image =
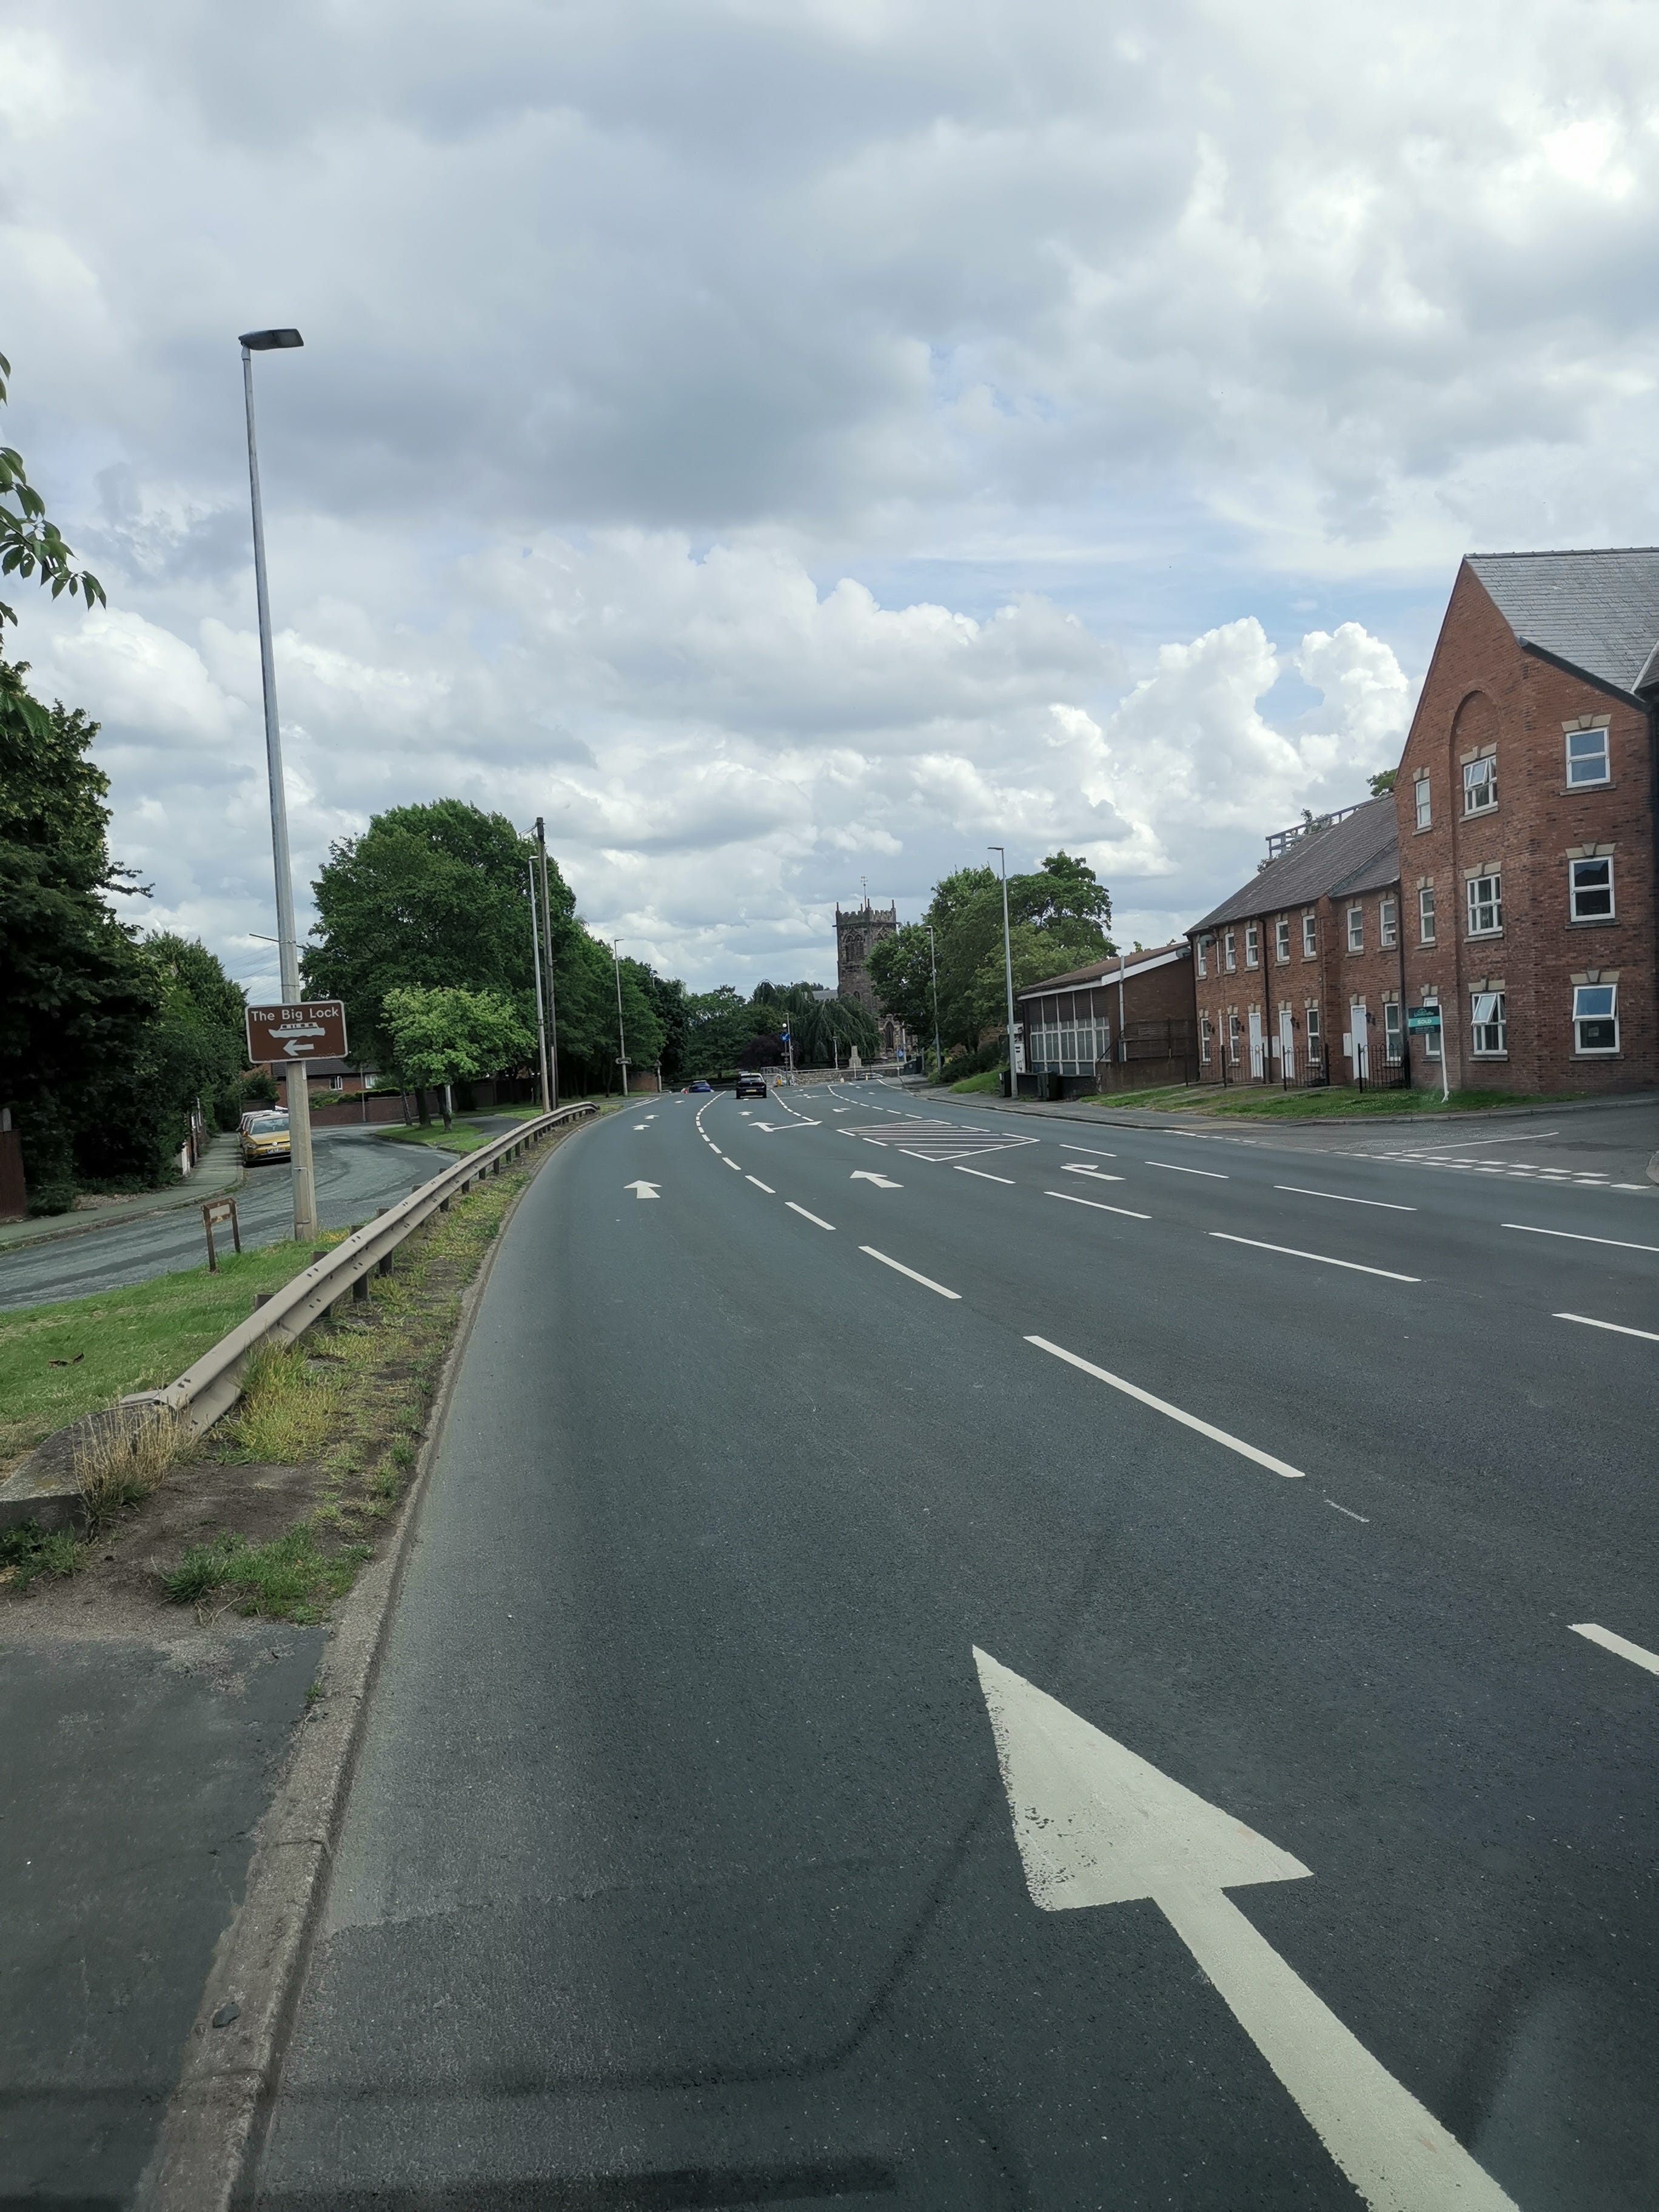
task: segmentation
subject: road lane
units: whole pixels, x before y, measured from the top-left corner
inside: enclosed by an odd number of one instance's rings
[[[1282,1279],[1174,1224],[1056,1235],[1058,1209],[920,1164],[899,1191],[855,1182],[834,1130],[743,1142],[781,1197],[725,1174],[681,1106],[650,1141],[660,1205],[623,1200],[644,1142],[605,1124],[554,1156],[516,1217],[480,1313],[389,1650],[266,2159],[264,2203],[335,2203],[372,2181],[387,2204],[446,2186],[471,2201],[645,2204],[795,2198],[933,2204],[1334,2206],[1358,2201],[1156,1911],[1041,1915],[1026,1896],[972,1668],[975,1644],[1311,1868],[1314,1879],[1237,1896],[1250,1922],[1346,2027],[1524,2204],[1643,2204],[1654,2168],[1650,1765],[1659,1736],[1651,1681],[1566,1632],[1588,1619],[1659,1642],[1642,1578],[1610,1602],[1601,1547],[1561,1546],[1553,1437],[1517,1472],[1503,1435],[1471,1464],[1467,1444],[1510,1382],[1500,1344],[1463,1407],[1400,1395],[1401,1374],[1432,1370],[1470,1301],[1462,1288]],[[1311,1482],[1285,1482],[1031,1346],[1036,1333],[1188,1408],[1206,1391],[1296,1442]],[[860,1251],[863,1239],[960,1296],[949,1303]],[[1620,1448],[1595,1401],[1579,1458]],[[1420,1350],[1395,1351],[1403,1300]]]

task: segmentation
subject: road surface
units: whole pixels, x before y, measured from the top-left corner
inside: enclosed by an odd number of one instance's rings
[[[729,1096],[653,1101],[561,1148],[516,1212],[479,1311],[388,1646],[258,2177],[261,2205],[1152,2207],[1649,2208],[1659,2197],[1658,1617],[1652,1407],[1659,1349],[1659,1193],[1564,1178],[1490,1132],[1465,1167],[949,1111],[868,1085],[741,1108]]]

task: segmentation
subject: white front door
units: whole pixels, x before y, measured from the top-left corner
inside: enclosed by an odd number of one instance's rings
[[[1253,1080],[1261,1080],[1264,1072],[1264,1036],[1261,1010],[1253,1005],[1249,1012],[1249,1027],[1251,1074]]]
[[[1291,1013],[1288,1008],[1281,1008],[1279,1018],[1280,1072],[1283,1079],[1287,1082],[1293,1080],[1295,1073],[1294,1034]]]
[[[1355,1078],[1362,1082],[1370,1076],[1366,1008],[1364,1000],[1355,999],[1351,1004],[1352,1054]]]

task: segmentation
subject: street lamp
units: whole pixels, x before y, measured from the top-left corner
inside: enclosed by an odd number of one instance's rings
[[[999,845],[989,845],[987,849],[998,851],[1001,865],[1001,873],[1006,988],[1008,1054],[1009,1066],[1009,1095],[1012,1100],[1017,1094],[1017,1080],[1015,1072],[1014,1000],[1005,848]]]
[[[301,992],[284,787],[276,700],[255,426],[252,357],[254,352],[301,348],[304,343],[297,329],[274,329],[243,333],[240,339],[243,364],[256,586],[276,891],[281,987],[284,1002],[299,1003]],[[288,1103],[295,1238],[303,1243],[316,1237],[317,1222],[307,1068],[302,1062],[289,1070],[285,1087]]]
[[[627,1061],[618,951],[619,939],[612,939],[613,963],[615,969],[623,1091],[623,1097],[629,1097]]]
[[[930,963],[935,1022],[936,1082],[942,1082],[942,1048],[940,1042],[940,1031],[934,926],[928,922],[927,927],[930,941]]]

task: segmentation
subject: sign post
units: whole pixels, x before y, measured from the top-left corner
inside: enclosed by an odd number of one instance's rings
[[[1443,1084],[1443,1103],[1449,1101],[1449,1063],[1444,1042],[1441,1010],[1438,1003],[1427,1003],[1407,1010],[1407,1034],[1435,1036],[1439,1043]]]
[[[310,1131],[307,1060],[321,1057],[346,1056],[347,1044],[344,1006],[337,999],[308,1002],[296,999],[279,1005],[248,1006],[246,1010],[247,1053],[250,1060],[283,1066],[290,1072],[284,1088],[289,1115],[295,1233],[301,1240],[317,1232]]]
[[[222,1198],[205,1203],[201,1208],[205,1231],[210,1272],[217,1272],[218,1264],[214,1234],[215,1225],[228,1225],[231,1231],[235,1253],[240,1254],[241,1250],[236,1203],[234,1198]]]

